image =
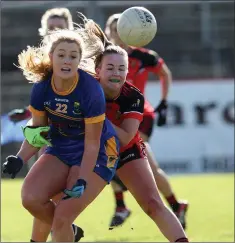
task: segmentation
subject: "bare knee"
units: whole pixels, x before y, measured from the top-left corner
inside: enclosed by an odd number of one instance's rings
[[[161,199],[156,197],[151,197],[146,200],[146,201],[143,205],[143,209],[148,216],[152,218],[159,214],[163,209],[164,211],[165,206]]]
[[[30,209],[32,209],[38,206],[39,204],[40,206],[40,201],[36,195],[32,193],[24,193],[21,198],[22,200],[22,204],[24,208],[30,211]]]

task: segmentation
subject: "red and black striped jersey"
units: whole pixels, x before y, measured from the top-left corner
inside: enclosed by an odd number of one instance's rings
[[[117,126],[121,126],[119,125],[126,119],[131,118],[139,120],[141,122],[143,118],[144,102],[144,97],[143,95],[138,89],[128,82],[125,82],[118,97],[114,100],[106,100],[106,116],[111,122]],[[138,132],[137,133],[130,143],[126,146],[121,148],[121,152],[122,151],[128,148],[140,138]]]

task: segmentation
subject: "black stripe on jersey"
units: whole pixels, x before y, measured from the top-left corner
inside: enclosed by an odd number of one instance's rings
[[[120,111],[123,113],[128,112],[132,112],[130,111],[136,112],[143,113],[144,105],[144,97],[140,90],[128,82],[124,82],[126,83],[124,84],[120,95],[116,101],[116,103],[118,103],[120,107]]]
[[[154,67],[158,65],[158,60],[160,59],[159,55],[155,52],[151,50],[143,49],[136,49],[138,48],[134,49],[127,55],[131,58],[134,58],[140,61],[142,64],[141,68],[150,67]]]

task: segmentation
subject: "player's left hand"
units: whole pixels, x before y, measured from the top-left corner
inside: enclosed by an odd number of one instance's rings
[[[67,195],[62,199],[65,200],[71,198],[77,198],[81,197],[84,192],[86,188],[86,181],[82,179],[78,179],[76,183],[72,188],[71,190],[67,189],[64,190],[64,193]]]
[[[49,137],[47,137],[48,133],[50,129],[50,127],[48,126],[39,127],[29,126],[25,126],[27,127],[22,127],[22,129],[24,136],[28,142],[28,143],[37,148],[40,148],[44,146],[52,146],[51,142],[50,141]]]
[[[167,101],[163,99],[155,109],[154,112],[158,113],[157,124],[158,126],[162,126],[166,125],[167,117]]]

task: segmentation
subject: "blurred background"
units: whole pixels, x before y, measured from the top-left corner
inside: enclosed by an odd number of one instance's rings
[[[234,99],[234,1],[222,0],[218,1],[98,1],[1,1],[1,8],[1,156],[1,163],[9,155],[17,152],[21,144],[22,134],[18,125],[17,132],[14,123],[10,124],[7,115],[12,109],[26,107],[29,103],[31,86],[16,67],[18,54],[29,45],[37,45],[40,39],[37,31],[41,26],[41,18],[45,11],[51,8],[62,7],[68,8],[72,14],[74,22],[78,22],[76,11],[81,12],[98,22],[103,29],[109,16],[115,13],[119,13],[132,6],[143,6],[150,10],[155,16],[158,24],[158,30],[155,38],[146,48],[154,50],[163,58],[173,75],[173,81],[169,96],[168,124],[164,127],[155,127],[150,143],[154,153],[161,167],[166,173],[180,175],[171,178],[176,192],[190,201],[189,224],[188,234],[191,240],[199,242],[210,241],[232,241],[234,237],[234,126],[235,118]],[[147,241],[166,240],[155,229],[155,224],[151,225],[147,216],[142,213],[133,199],[127,194],[128,205],[132,205],[133,215],[125,227],[119,231],[111,232],[106,229],[111,216],[113,204],[105,204],[99,199],[95,203],[96,207],[90,209],[79,219],[79,223],[86,231],[84,241]],[[28,170],[27,165],[19,174],[20,180],[3,180],[2,185],[2,210],[2,241],[26,241],[30,236],[32,218],[20,205],[20,189],[22,181]],[[156,77],[150,74],[145,96],[155,107],[160,101],[160,84]],[[106,191],[102,197],[110,198],[110,191]],[[99,228],[93,219],[95,214],[99,222]],[[111,214],[103,214],[102,207]],[[25,222],[19,228],[17,222]],[[215,214],[213,208],[217,209]],[[146,229],[144,233],[142,226]]]
[[[2,69],[1,88],[1,110],[3,115],[15,108],[21,108],[28,105],[31,86],[24,78],[21,72],[13,65],[17,63],[17,55],[28,45],[37,45],[39,41],[38,30],[41,24],[41,17],[48,8],[65,7],[71,11],[74,22],[78,22],[76,11],[83,12],[87,17],[96,20],[103,29],[108,18],[111,14],[122,12],[129,7],[140,5],[146,7],[155,15],[158,25],[158,32],[153,41],[146,47],[155,50],[165,60],[173,75],[173,83],[169,97],[170,106],[169,113],[169,126],[155,129],[151,142],[154,150],[166,172],[172,173],[177,172],[191,172],[202,171],[201,167],[210,160],[213,168],[224,171],[233,169],[234,159],[234,140],[233,136],[234,120],[234,95],[233,91],[234,57],[234,1],[146,1],[142,2],[122,1],[115,2],[111,1],[38,1],[34,2],[28,1],[2,1],[1,28],[2,35],[1,46]],[[150,73],[146,96],[154,106],[158,103],[160,93],[159,84]],[[20,145],[13,142],[2,142],[1,151],[2,159],[16,151]],[[172,151],[172,156],[167,156],[168,150]],[[203,120],[200,125],[200,115]],[[205,108],[207,113],[202,114]]]

